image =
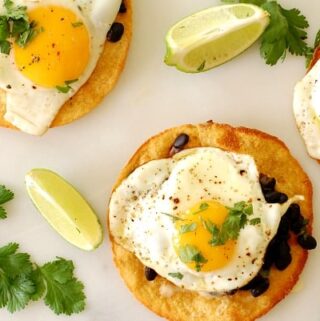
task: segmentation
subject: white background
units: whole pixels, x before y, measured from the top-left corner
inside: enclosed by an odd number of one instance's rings
[[[119,171],[140,144],[150,136],[166,128],[185,123],[197,123],[209,120],[257,128],[281,138],[289,147],[309,175],[314,185],[315,236],[320,240],[319,219],[320,211],[318,199],[320,184],[319,165],[308,157],[295,125],[292,113],[292,97],[294,84],[305,74],[304,59],[289,56],[284,63],[272,68],[268,67],[259,56],[257,44],[238,58],[214,70],[199,75],[188,75],[168,67],[162,62],[165,50],[164,37],[168,28],[179,19],[194,12],[219,3],[213,0],[135,0],[134,5],[134,32],[132,45],[125,70],[116,88],[105,100],[101,106],[82,119],[68,126],[51,130],[43,137],[39,138],[0,128],[0,182],[15,191],[16,199],[6,206],[10,217],[0,223],[0,246],[12,241],[21,244],[21,250],[30,253],[36,262],[41,264],[60,256],[74,260],[77,276],[86,284],[87,308],[82,314],[70,317],[56,316],[40,301],[29,305],[27,309],[12,315],[4,310],[0,311],[0,321],[54,321],[58,320],[83,321],[155,321],[160,319],[146,309],[132,297],[117,273],[111,258],[110,244],[107,239],[99,249],[91,253],[84,252],[68,244],[50,227],[35,209],[26,195],[23,176],[32,168],[41,167],[52,169],[74,184],[95,208],[104,226],[106,209],[110,191]],[[317,250],[311,253],[301,278],[300,290],[292,293],[261,320],[266,321],[320,321],[320,283],[319,276],[320,256]],[[316,0],[288,0],[280,2],[285,6],[300,8],[310,21],[310,43],[320,25],[319,20],[320,2]]]

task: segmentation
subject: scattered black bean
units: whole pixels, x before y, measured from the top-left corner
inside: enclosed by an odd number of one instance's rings
[[[299,235],[297,239],[298,242],[301,247],[307,250],[311,250],[316,248],[317,246],[317,242],[313,236],[306,234],[301,234],[303,235]]]
[[[264,278],[259,274],[257,276],[252,279],[249,283],[241,288],[241,290],[250,290],[256,287],[262,282]]]
[[[277,238],[283,240],[288,240],[290,237],[289,231],[290,229],[290,220],[288,215],[286,213],[281,219],[278,229],[277,234]]]
[[[301,216],[300,207],[298,204],[294,203],[290,205],[286,213],[287,214],[291,222],[294,222],[298,220],[299,216]]]
[[[189,136],[186,134],[183,133],[179,135],[175,140],[173,146],[177,148],[183,148],[189,141]]]
[[[290,264],[292,260],[292,257],[290,251],[290,247],[287,242],[288,241],[283,240],[282,239],[276,247],[275,252],[275,262],[274,262],[277,269],[281,271],[286,269]]]
[[[253,288],[250,291],[253,297],[257,297],[261,295],[267,291],[269,287],[270,283],[268,278],[262,278],[262,280]]]
[[[269,203],[278,203],[282,204],[286,202],[288,200],[288,196],[285,194],[280,192],[274,191],[269,191],[265,193],[264,196],[268,204]]]
[[[123,24],[118,22],[114,22],[111,27],[107,34],[107,40],[111,42],[116,42],[120,40],[121,39],[124,32],[124,28]]]
[[[300,214],[299,214],[298,218],[294,221],[291,222],[291,226],[290,227],[292,231],[296,234],[302,233],[301,232],[305,225],[305,221],[304,217]]]
[[[275,178],[268,177],[268,176],[264,174],[260,174],[259,179],[260,184],[263,191],[274,191],[276,183],[276,182]]]
[[[157,272],[152,269],[153,268],[145,267],[145,276],[148,281],[152,281],[156,279],[155,278],[157,277]]]
[[[276,249],[280,241],[279,240],[277,237],[274,237],[269,244],[266,250],[266,251],[264,259],[264,263],[262,269],[265,270],[269,270],[275,261],[276,251]]]
[[[127,11],[127,10],[126,6],[124,2],[122,2],[120,6],[119,12],[122,13],[126,13]]]
[[[169,155],[172,156],[177,153],[181,151],[185,145],[189,142],[189,136],[186,134],[182,133],[176,138],[170,150]]]

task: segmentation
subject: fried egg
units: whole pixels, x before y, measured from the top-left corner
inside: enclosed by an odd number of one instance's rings
[[[205,293],[224,293],[246,285],[261,269],[266,248],[276,233],[282,216],[292,202],[303,199],[299,196],[293,197],[284,204],[268,204],[264,199],[259,182],[259,174],[254,160],[251,156],[224,151],[216,148],[193,148],[181,152],[168,159],[153,160],[137,168],[116,188],[111,197],[109,209],[110,231],[116,242],[136,255],[143,264],[153,269],[160,275],[182,288]],[[243,202],[251,206],[250,220],[256,224],[247,224],[241,229],[237,239],[230,239],[222,245],[213,245],[211,241],[210,224],[220,228],[232,207]]]
[[[320,84],[319,80],[320,76],[320,59],[305,77],[295,86],[293,108],[296,121],[300,133],[304,140],[308,152],[310,156],[316,159],[320,159]]]
[[[14,6],[26,6],[29,20],[35,22],[37,34],[25,47],[21,48],[16,43],[12,44],[12,49],[9,55],[0,54],[0,88],[6,92],[6,110],[4,118],[24,132],[35,135],[42,135],[49,127],[59,110],[66,101],[71,98],[88,79],[92,73],[103,50],[107,33],[115,18],[122,0],[13,0]],[[0,14],[4,13],[4,1],[0,0]]]

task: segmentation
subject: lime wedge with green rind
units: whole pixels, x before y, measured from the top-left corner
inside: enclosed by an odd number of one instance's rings
[[[255,5],[247,4],[232,4],[213,7],[194,14],[176,23],[168,32],[166,36],[166,44],[167,50],[165,58],[165,63],[178,69],[185,72],[194,73],[205,71],[211,69],[224,63],[237,56],[249,47],[259,38],[266,28],[270,21],[268,12]]]
[[[61,177],[55,173],[47,169],[33,169],[26,175],[25,180],[27,191],[35,206],[52,227],[64,238],[69,242],[81,249],[90,251],[96,248],[101,244],[103,237],[102,228],[97,216],[89,204],[80,194],[76,189]]]

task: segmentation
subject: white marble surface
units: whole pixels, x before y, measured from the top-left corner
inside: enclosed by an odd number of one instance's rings
[[[72,317],[56,316],[40,301],[29,305],[27,309],[12,315],[1,309],[0,321],[55,321],[59,320],[82,321],[153,321],[161,320],[137,302],[125,287],[112,262],[109,243],[107,239],[99,249],[91,253],[82,252],[67,243],[53,231],[35,209],[26,195],[24,184],[24,174],[34,167],[46,167],[58,172],[75,185],[92,204],[104,225],[107,202],[112,185],[120,169],[136,149],[146,138],[168,127],[190,122],[195,123],[212,119],[216,121],[257,128],[280,137],[288,146],[310,176],[314,185],[315,234],[320,242],[319,219],[320,211],[318,197],[320,186],[320,176],[319,165],[308,157],[295,126],[291,108],[293,86],[305,73],[303,58],[289,57],[285,62],[273,68],[267,67],[259,56],[257,45],[253,47],[240,57],[221,67],[206,73],[195,75],[183,74],[163,64],[164,36],[169,26],[177,20],[195,11],[217,4],[218,0],[164,0],[158,1],[134,0],[134,36],[126,68],[116,88],[100,107],[82,119],[68,126],[50,130],[42,139],[0,128],[0,143],[1,159],[0,182],[15,190],[16,198],[7,207],[9,215],[7,220],[0,222],[0,246],[12,240],[21,244],[21,250],[28,252],[40,264],[59,256],[72,259],[76,266],[76,274],[86,284],[87,308],[83,313]],[[261,320],[266,321],[320,321],[320,284],[318,273],[320,262],[319,250],[312,252],[302,275],[300,290],[292,293]],[[314,36],[319,24],[320,1],[282,0],[284,5],[300,8],[310,21],[310,36]]]

